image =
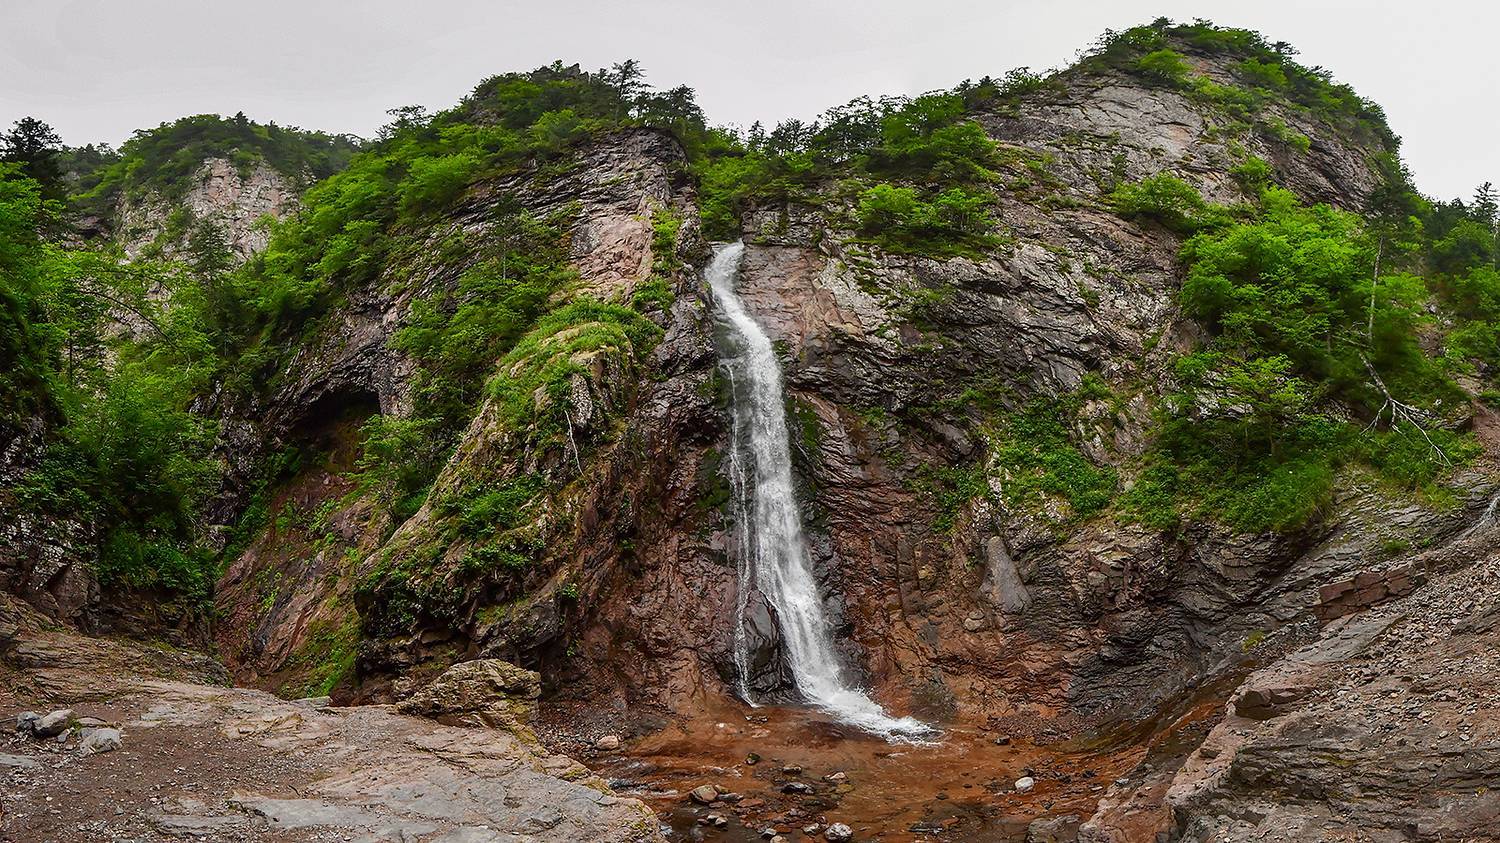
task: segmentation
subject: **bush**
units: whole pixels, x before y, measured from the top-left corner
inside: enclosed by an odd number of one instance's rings
[[[1167,173],[1160,173],[1138,182],[1122,184],[1116,187],[1108,197],[1112,207],[1120,216],[1153,219],[1168,229],[1181,233],[1189,233],[1223,221],[1223,211],[1209,206],[1194,187],[1177,177]]]
[[[1160,83],[1183,87],[1187,85],[1193,73],[1192,68],[1181,54],[1173,50],[1164,48],[1147,53],[1136,60],[1135,67],[1138,72],[1147,78]]]
[[[862,192],[856,215],[859,232],[889,251],[940,257],[975,254],[998,241],[992,233],[995,222],[988,209],[991,200],[982,194],[955,187],[924,201],[913,188],[882,184]]]

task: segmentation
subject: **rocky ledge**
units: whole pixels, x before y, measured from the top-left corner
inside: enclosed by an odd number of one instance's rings
[[[577,841],[659,841],[658,821],[640,801],[615,797],[601,780],[567,757],[548,753],[524,730],[453,726],[399,713],[392,706],[329,707],[326,698],[285,701],[263,692],[223,686],[223,670],[199,655],[49,631],[29,611],[0,604],[0,638],[6,646],[0,669],[0,710],[21,714],[14,737],[0,738],[0,840],[147,841],[183,839],[310,841]],[[101,733],[112,746],[101,750]]]

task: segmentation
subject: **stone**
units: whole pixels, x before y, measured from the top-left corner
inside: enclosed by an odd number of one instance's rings
[[[825,839],[831,843],[846,843],[853,839],[853,833],[851,828],[847,824],[841,823],[831,823],[824,832]]]
[[[0,753],[0,768],[23,769],[35,769],[41,766],[39,762],[32,758],[26,756],[4,753]]]
[[[727,827],[728,821],[726,817],[721,814],[715,813],[711,813],[700,819],[701,823],[721,829]]]
[[[838,771],[823,777],[824,780],[833,783],[838,784],[846,782],[848,778],[847,774],[842,771]]]
[[[781,772],[786,775],[799,776],[803,773],[803,769],[800,765],[788,764],[781,767]]]
[[[691,790],[688,795],[691,800],[696,803],[706,805],[711,804],[719,798],[719,792],[711,785],[706,784],[695,787]]]
[[[1027,827],[1026,843],[1074,843],[1078,840],[1081,820],[1077,815],[1069,814],[1064,816],[1041,818],[1034,821]]]
[[[598,739],[594,744],[594,748],[601,751],[609,752],[618,750],[621,745],[621,741],[619,737],[615,735],[607,735]]]
[[[447,725],[491,727],[530,736],[541,691],[539,675],[499,659],[479,659],[455,664],[433,681],[396,706],[399,712],[429,717]]]
[[[25,735],[30,735],[34,733],[36,723],[41,719],[41,715],[33,711],[23,711],[17,715],[15,731]]]
[[[751,766],[758,764],[761,760],[761,756],[754,752],[747,754],[744,763]]]
[[[235,836],[228,833],[242,828],[248,824],[248,818],[242,815],[217,815],[205,816],[186,814],[173,814],[159,813],[148,816],[150,823],[158,832],[168,837],[194,839],[202,839],[222,835],[222,839],[231,839]]]
[[[79,749],[84,756],[113,751],[120,749],[123,742],[120,730],[108,727],[89,728],[83,731]]]
[[[782,792],[789,794],[805,795],[813,793],[814,789],[809,785],[803,782],[788,782],[781,787]]]
[[[31,732],[38,738],[49,738],[63,734],[68,727],[74,713],[72,709],[62,709],[52,711],[35,722]]]
[[[1034,787],[1036,782],[1034,778],[1030,776],[1024,776],[1015,781],[1014,786],[1016,792],[1024,794],[1030,792]]]

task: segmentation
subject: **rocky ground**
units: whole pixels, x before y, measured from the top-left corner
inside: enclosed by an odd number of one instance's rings
[[[0,739],[0,840],[22,843],[50,841],[154,841],[176,839],[296,841],[437,841],[463,843],[538,841],[659,841],[657,820],[639,800],[619,798],[585,768],[568,758],[548,753],[524,730],[442,725],[383,706],[329,707],[326,699],[286,701],[260,691],[225,687],[223,668],[199,655],[43,630],[30,614],[7,605],[3,625],[8,646],[0,686],[0,710],[8,715],[70,708],[73,713],[54,718],[72,725],[58,737],[19,732]],[[118,729],[118,749],[87,753],[93,729]]]

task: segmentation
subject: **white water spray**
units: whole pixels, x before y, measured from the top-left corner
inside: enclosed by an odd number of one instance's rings
[[[790,448],[781,374],[770,338],[746,311],[734,288],[744,248],[741,242],[717,246],[706,276],[728,333],[729,350],[723,361],[732,385],[731,412],[735,444],[730,477],[741,502],[740,589],[736,652],[742,695],[747,699],[748,646],[744,634],[745,604],[751,581],[769,601],[778,619],[789,667],[799,690],[809,702],[842,721],[888,738],[915,739],[934,734],[934,729],[911,717],[892,718],[863,691],[847,683],[833,648],[829,626],[808,557],[792,480]]]

